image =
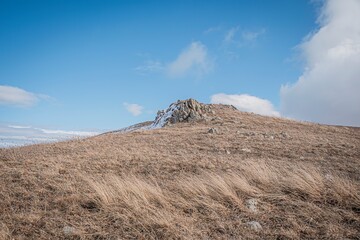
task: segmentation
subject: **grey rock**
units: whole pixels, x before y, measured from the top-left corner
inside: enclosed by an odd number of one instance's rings
[[[262,227],[260,223],[256,221],[251,221],[246,223],[248,224],[246,225],[249,225],[251,229],[258,232],[258,231],[262,230]]]
[[[210,128],[208,131],[208,133],[213,134],[217,134],[218,132],[219,131],[215,128]]]
[[[256,213],[258,210],[257,211],[257,206],[258,202],[257,199],[253,198],[250,198],[252,199],[248,199],[246,202],[246,205],[248,209],[252,212]]]
[[[75,228],[70,226],[64,226],[63,229],[63,233],[66,235],[71,235],[75,232]]]
[[[211,113],[211,107],[207,105],[200,103],[193,99],[190,99],[181,101],[179,99],[177,102],[170,105],[168,109],[159,111],[152,125],[153,128],[164,127],[164,126],[181,122],[189,122],[203,120],[207,120],[206,113]]]
[[[247,153],[251,153],[251,150],[247,148],[244,148],[240,150],[242,150],[242,151]]]

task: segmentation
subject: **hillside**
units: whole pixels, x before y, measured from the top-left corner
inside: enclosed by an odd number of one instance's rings
[[[129,131],[112,132],[84,139],[6,149],[0,149],[0,239],[312,239],[359,239],[360,233],[360,128],[321,125],[240,112],[229,105],[205,105],[194,102],[195,106],[186,101],[184,107],[160,112],[154,122],[137,125]]]

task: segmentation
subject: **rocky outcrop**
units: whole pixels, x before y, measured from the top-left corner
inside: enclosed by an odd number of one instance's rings
[[[200,103],[193,99],[182,100],[182,101],[178,100],[177,102],[172,104],[165,110],[158,111],[157,115],[153,123],[149,128],[159,128],[163,127],[167,125],[174,124],[180,122],[188,122],[207,119],[207,114],[212,113],[211,107],[212,106]]]

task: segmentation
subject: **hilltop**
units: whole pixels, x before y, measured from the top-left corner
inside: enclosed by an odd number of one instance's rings
[[[174,103],[163,111],[159,111],[154,121],[142,123],[128,128],[88,138],[56,143],[43,144],[0,150],[0,239],[252,239],[357,239],[360,235],[360,128],[322,125],[240,112],[231,106],[215,104],[203,104],[191,99]]]

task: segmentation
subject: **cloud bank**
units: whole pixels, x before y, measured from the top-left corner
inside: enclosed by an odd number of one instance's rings
[[[0,105],[16,106],[21,107],[30,107],[36,104],[39,99],[39,98],[36,94],[29,92],[26,91],[20,88],[9,86],[0,85]]]
[[[274,107],[271,102],[265,99],[260,98],[246,94],[235,95],[231,95],[220,93],[211,96],[211,103],[217,104],[221,103],[222,104],[227,104],[235,106],[238,110],[247,112],[251,112],[262,115],[279,117],[280,113],[276,111]]]
[[[360,0],[329,0],[325,2],[318,20],[319,26],[319,30],[308,37],[306,41],[300,46],[306,65],[305,69],[302,75],[294,85],[283,85],[280,92],[281,98],[281,112],[289,117],[323,123],[360,126],[360,54]]]
[[[54,142],[68,140],[75,138],[89,137],[95,135],[99,134],[101,132],[77,131],[51,130],[50,129],[38,128],[30,126],[10,125],[0,124],[0,148],[5,147],[23,146],[24,145],[43,143]]]

